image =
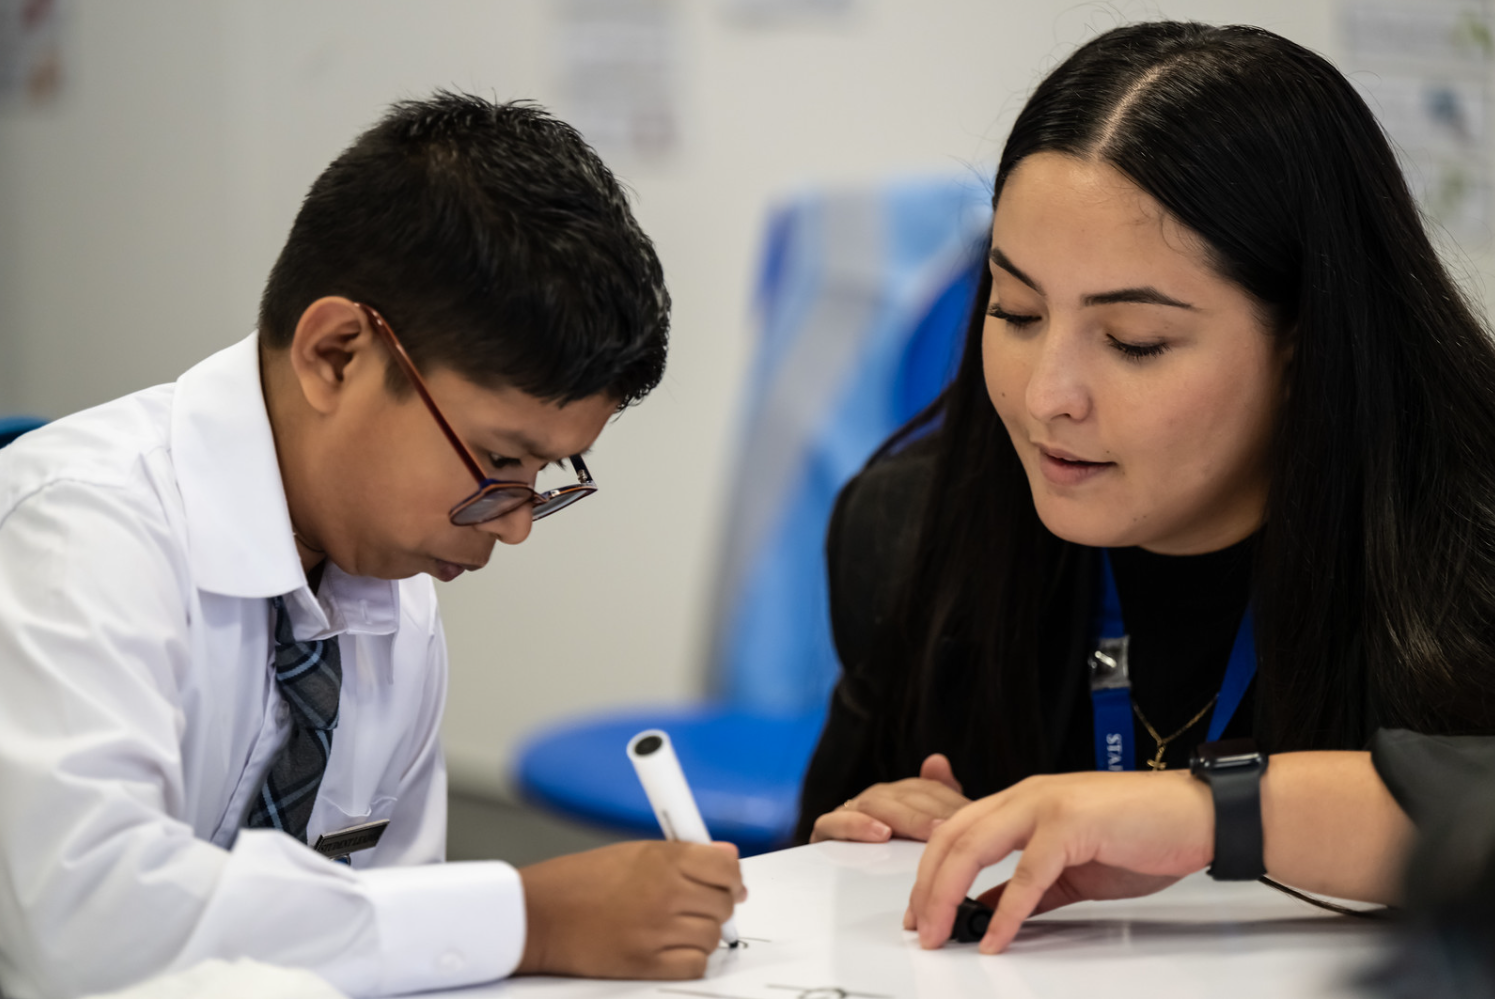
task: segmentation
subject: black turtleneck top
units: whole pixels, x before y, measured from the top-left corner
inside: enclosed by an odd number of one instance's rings
[[[1136,715],[1138,711],[1165,740],[1189,722],[1220,690],[1233,644],[1249,599],[1253,541],[1249,538],[1222,551],[1192,556],[1162,556],[1139,548],[1112,549],[1110,555],[1129,643],[1137,770],[1146,770],[1158,746]],[[1205,739],[1212,717],[1212,710],[1167,744],[1163,760],[1168,769],[1187,768],[1192,748]],[[1231,720],[1246,719],[1248,724],[1227,727],[1226,735],[1249,735],[1254,699],[1250,688]],[[1080,726],[1086,730],[1078,735],[1093,756],[1092,726]]]

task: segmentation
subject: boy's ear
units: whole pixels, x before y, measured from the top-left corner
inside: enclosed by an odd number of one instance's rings
[[[364,314],[352,300],[338,296],[330,296],[316,300],[304,310],[299,320],[287,353],[291,368],[309,405],[318,412],[329,415],[337,406],[348,377],[354,368],[375,364],[382,378],[383,366],[382,359],[374,348],[374,334]]]

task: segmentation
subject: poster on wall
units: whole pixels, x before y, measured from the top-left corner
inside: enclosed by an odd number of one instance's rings
[[[1489,241],[1491,234],[1491,170],[1489,86],[1493,48],[1489,0],[1343,0],[1340,11],[1347,73],[1375,111],[1396,148],[1410,184],[1425,213],[1459,242],[1469,247]]]
[[[643,159],[659,159],[675,151],[680,141],[679,76],[678,56],[679,14],[675,0],[561,0],[555,5],[561,94],[566,118],[605,154],[620,154]]]
[[[0,0],[0,98],[7,102],[41,104],[49,101],[59,92],[62,82],[62,30],[64,10],[62,0]]]
[[[752,25],[776,25],[809,22],[823,22],[843,21],[860,12],[862,0],[717,0],[722,14],[731,21]]]

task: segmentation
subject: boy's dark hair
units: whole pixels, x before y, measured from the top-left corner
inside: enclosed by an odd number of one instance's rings
[[[260,331],[270,348],[288,347],[303,310],[320,297],[337,294],[379,309],[422,369],[444,366],[484,386],[510,386],[548,401],[565,402],[607,393],[626,405],[646,396],[662,378],[666,355],[670,302],[653,244],[637,225],[617,180],[575,130],[529,102],[494,103],[478,97],[442,91],[427,100],[399,102],[323,171],[308,193],[263,292]],[[407,381],[391,363],[388,386],[398,396],[409,390]]]

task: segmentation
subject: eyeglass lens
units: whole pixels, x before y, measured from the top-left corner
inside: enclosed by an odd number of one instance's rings
[[[452,522],[459,526],[471,526],[499,518],[530,502],[534,494],[530,490],[504,489],[482,494],[467,505],[456,511],[451,517]]]
[[[573,487],[574,488],[559,491],[556,495],[536,505],[532,513],[532,518],[537,520],[566,508],[589,494],[590,490]]]

